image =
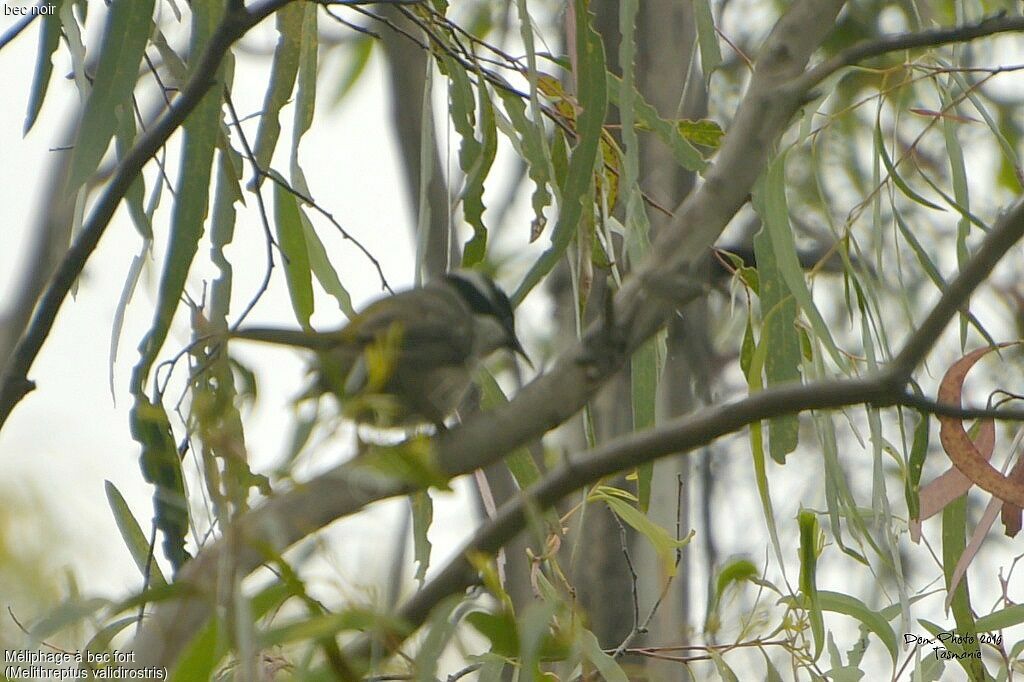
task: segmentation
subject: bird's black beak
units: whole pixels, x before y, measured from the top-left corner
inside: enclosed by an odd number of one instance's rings
[[[526,352],[518,338],[513,335],[508,343],[508,348],[517,354],[521,356],[530,369],[534,369],[532,362]]]

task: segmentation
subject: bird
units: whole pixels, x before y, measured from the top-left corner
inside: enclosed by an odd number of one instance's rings
[[[343,414],[356,422],[384,428],[409,427],[430,423],[443,430],[445,420],[454,412],[468,392],[474,372],[481,361],[499,349],[506,349],[530,361],[517,335],[511,301],[501,288],[489,277],[475,270],[452,271],[422,286],[378,299],[352,318],[346,325],[334,331],[249,327],[229,332],[229,338],[270,343],[315,351],[317,361],[312,365],[313,384],[300,398],[313,398],[330,393],[342,404]]]

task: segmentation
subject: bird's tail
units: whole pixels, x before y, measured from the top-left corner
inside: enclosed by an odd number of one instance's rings
[[[338,344],[337,334],[291,329],[251,327],[237,330],[230,333],[230,338],[247,340],[308,349],[315,351],[327,351]]]

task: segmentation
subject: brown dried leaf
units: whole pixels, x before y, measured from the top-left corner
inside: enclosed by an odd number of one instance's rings
[[[1009,537],[1014,537],[1021,530],[1022,524],[1022,508],[1011,502],[1004,502],[1002,506],[1001,515],[1005,535]],[[1024,486],[1024,457],[1018,459],[1015,465],[1008,475],[1008,479],[1020,486]]]
[[[1024,507],[1024,485],[1006,477],[986,461],[970,439],[963,426],[962,419],[940,416],[940,440],[944,449],[956,467],[975,484],[1005,502],[1010,502],[1019,507]],[[980,358],[995,349],[1004,347],[1011,344],[1001,344],[978,349],[966,355],[951,366],[943,378],[938,391],[938,402],[960,407],[964,380],[968,372]]]
[[[920,507],[919,518],[910,520],[909,528],[911,539],[915,543],[919,542],[921,533],[921,522],[940,512],[949,504],[967,492],[974,483],[953,465],[939,476],[920,488],[919,493]],[[985,460],[990,459],[994,450],[995,438],[994,421],[985,420],[979,423],[979,430],[974,445]]]

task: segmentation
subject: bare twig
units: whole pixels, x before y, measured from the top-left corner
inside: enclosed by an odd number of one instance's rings
[[[277,246],[271,231],[267,209],[262,194],[262,183],[263,171],[260,167],[242,127],[230,93],[225,88],[224,96],[231,118],[232,123],[237,132],[243,148],[244,156],[249,162],[252,168],[253,176],[253,185],[252,190],[255,195],[262,228],[264,233],[266,252],[266,268],[262,279],[256,291],[234,324],[235,329],[241,324],[268,288],[275,264],[273,256],[273,248]]]
[[[312,208],[326,218],[336,229],[344,239],[354,244],[361,253],[369,260],[376,270],[382,290],[390,294],[394,293],[384,273],[380,262],[364,244],[345,229],[335,217],[314,199],[291,185],[280,176],[257,167],[258,171],[261,176],[270,180]]]

